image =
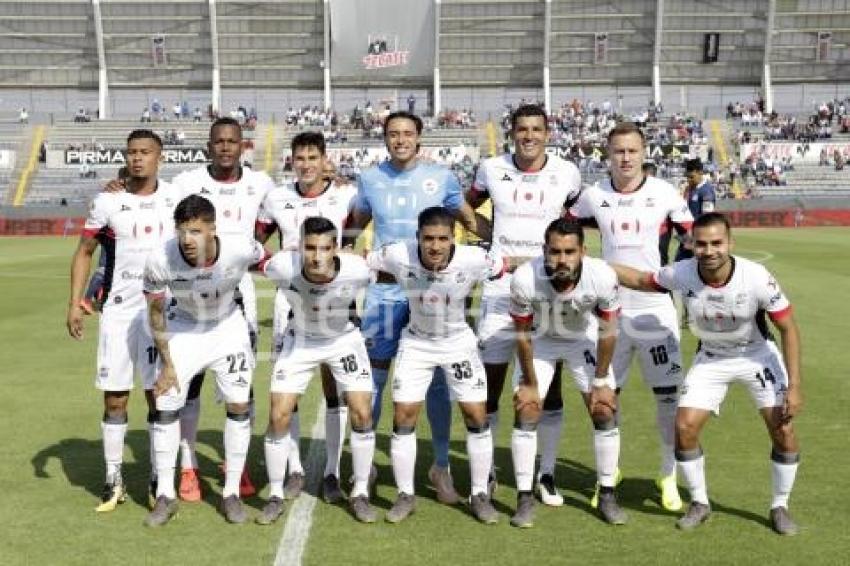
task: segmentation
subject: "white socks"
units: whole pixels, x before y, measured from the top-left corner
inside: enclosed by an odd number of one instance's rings
[[[157,422],[153,423],[152,427],[158,483],[157,484],[157,497],[164,496],[171,500],[175,498],[174,474],[180,441],[180,423],[178,418],[169,423]]]
[[[415,429],[412,427],[404,427],[393,432],[391,440],[391,458],[394,476],[398,491],[410,495],[414,495],[414,472],[417,448]]]
[[[697,449],[684,451],[676,450],[676,456],[681,477],[689,490],[692,501],[708,505],[709,503],[705,478],[705,472],[704,468],[705,460],[701,448],[695,448]]]
[[[225,463],[225,484],[222,494],[224,498],[233,495],[239,496],[239,486],[242,473],[244,468],[250,441],[251,431],[250,418],[248,414],[236,414],[228,413],[225,423],[224,433]]]
[[[511,446],[513,463],[517,490],[521,492],[531,492],[533,487],[535,458],[537,445],[537,431],[514,428],[512,433]]]
[[[600,430],[594,427],[593,436],[593,443],[597,474],[597,480],[602,487],[615,487],[615,477],[620,451],[620,432],[618,427],[614,426],[615,421],[611,421],[612,428]]]
[[[799,464],[799,453],[785,453],[779,452],[774,449],[771,454],[772,496],[771,509],[778,507],[783,507],[788,508],[788,500],[794,484],[797,471]]]
[[[470,494],[475,495],[482,493],[487,494],[489,473],[492,465],[493,451],[493,445],[491,429],[486,424],[484,429],[468,429],[466,441],[466,446],[470,464],[471,487]]]
[[[113,418],[105,416],[101,423],[103,443],[104,458],[106,466],[106,482],[112,482],[116,476],[120,474],[123,461],[123,452],[126,433],[128,427],[127,422],[127,415]]]
[[[364,495],[368,497],[368,485],[373,459],[375,448],[375,436],[374,431],[370,429],[362,430],[355,430],[353,429],[351,433],[351,441],[352,463],[354,479],[354,483],[351,493],[351,497],[356,497],[360,495]],[[415,435],[411,434],[406,436],[413,437],[415,446]],[[338,459],[336,470],[338,475]],[[393,459],[394,466],[395,468],[395,459]],[[412,484],[412,474],[411,476],[411,486]]]
[[[264,443],[266,466],[268,475],[270,490],[270,497],[278,497],[282,499],[284,498],[283,486],[287,465],[288,456],[292,443],[289,433],[281,436],[275,436],[272,431],[267,431]]]

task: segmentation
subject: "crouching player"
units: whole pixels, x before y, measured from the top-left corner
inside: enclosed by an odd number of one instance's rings
[[[501,276],[504,270],[504,261],[494,261],[482,248],[454,244],[455,215],[444,207],[430,207],[419,213],[417,242],[396,242],[370,254],[367,260],[371,269],[393,274],[405,293],[410,303],[410,321],[403,330],[392,378],[394,416],[391,457],[398,494],[397,500],[385,517],[388,522],[399,523],[415,510],[414,475],[416,452],[415,426],[435,369],[442,368],[446,374],[452,398],[458,400],[467,428],[467,447],[471,471],[471,511],[479,521],[489,524],[497,522],[497,513],[490,502],[488,479],[493,453],[492,436],[486,416],[486,376],[477,349],[477,339],[465,319],[465,300],[476,283]]]
[[[292,317],[272,374],[270,420],[265,440],[265,455],[270,487],[270,498],[257,520],[259,524],[270,524],[279,518],[284,509],[284,480],[289,453],[292,448],[289,427],[298,398],[304,393],[315,370],[324,364],[330,368],[338,388],[345,396],[351,421],[351,444],[354,478],[350,501],[352,514],[361,522],[374,523],[376,514],[369,504],[368,485],[375,445],[371,414],[372,376],[364,339],[353,320],[356,313],[354,304],[358,296],[369,285],[370,273],[364,258],[351,254],[337,254],[338,230],[330,219],[310,216],[303,223],[299,252],[288,251],[276,254],[264,267],[265,274],[286,293]]]
[[[788,501],[799,463],[799,444],[791,422],[802,407],[799,332],[788,300],[771,274],[761,265],[730,253],[733,246],[729,221],[720,213],[711,212],[700,216],[693,225],[694,258],[677,262],[654,273],[641,272],[619,265],[614,266],[622,286],[645,291],[681,291],[688,313],[691,330],[700,340],[699,350],[686,377],[676,416],[676,456],[680,472],[691,494],[691,504],[686,514],[676,522],[679,529],[694,529],[710,517],[710,507],[706,485],[703,453],[699,443],[700,434],[712,413],[717,414],[730,384],[739,381],[748,388],[760,412],[772,441],[771,457],[773,493],[769,516],[773,530],[782,535],[795,535],[799,529],[788,513]],[[766,313],[781,335],[782,355],[771,338],[765,319]]]
[[[180,441],[180,411],[186,401],[190,381],[196,373],[209,369],[215,372],[218,391],[225,403],[227,415],[224,431],[224,443],[226,463],[222,510],[229,523],[244,523],[247,518],[239,496],[240,477],[244,466],[250,439],[249,393],[252,380],[253,357],[248,326],[234,300],[234,291],[249,267],[263,260],[266,254],[262,244],[243,236],[217,237],[215,229],[215,209],[210,201],[198,195],[192,195],[181,201],[175,209],[174,218],[178,236],[152,252],[147,261],[144,274],[144,291],[147,296],[150,327],[161,358],[162,369],[154,387],[157,408],[152,431],[158,480],[156,504],[144,523],[151,527],[165,524],[177,511],[174,474]],[[166,321],[166,291],[170,292],[176,302]]]
[[[517,359],[513,374],[515,419],[511,445],[518,495],[517,509],[511,520],[512,525],[523,528],[533,527],[535,502],[532,492],[538,423],[541,415],[541,401],[549,390],[557,362],[562,361],[568,366],[585,403],[594,427],[593,441],[600,492],[598,510],[605,521],[612,524],[624,524],[626,516],[616,502],[614,491],[619,443],[619,431],[615,415],[617,407],[615,380],[610,365],[616,341],[617,316],[620,309],[616,273],[600,259],[585,257],[584,234],[580,224],[563,218],[554,220],[545,230],[543,255],[524,264],[515,271],[511,284],[511,311],[517,334]]]

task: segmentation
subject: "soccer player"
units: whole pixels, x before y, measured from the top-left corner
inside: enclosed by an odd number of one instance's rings
[[[596,457],[597,475],[600,484],[611,484],[616,472],[618,439],[615,432],[616,384],[610,365],[616,341],[616,323],[619,307],[616,273],[602,260],[585,256],[584,231],[578,222],[557,218],[546,227],[542,255],[520,266],[513,275],[510,290],[510,312],[516,327],[517,357],[513,374],[515,418],[511,445],[518,493],[517,510],[511,520],[512,525],[523,528],[533,527],[535,502],[532,493],[535,451],[537,447],[536,430],[541,417],[541,400],[550,388],[557,362],[562,360],[570,369],[577,387],[581,393],[594,427],[593,443]],[[625,523],[625,516],[616,504],[613,491],[600,494],[599,511],[606,521],[616,524]]]
[[[592,219],[600,231],[603,259],[646,270],[656,270],[660,267],[659,248],[659,234],[664,223],[670,220],[677,233],[683,234],[689,230],[692,218],[685,202],[673,186],[659,178],[646,176],[642,170],[646,142],[643,132],[633,123],[621,122],[608,134],[608,151],[611,177],[585,189],[570,211],[574,217]],[[678,388],[682,379],[682,361],[679,342],[680,334],[676,311],[670,296],[627,290],[621,292],[622,309],[618,336],[612,365],[619,389],[625,386],[633,356],[637,354],[644,381],[652,388],[656,403],[656,421],[661,439],[661,467],[656,483],[661,493],[661,503],[666,510],[680,510],[682,505],[676,482],[676,465],[674,453],[674,423]],[[613,492],[620,474],[599,484],[591,502],[592,506],[597,507],[600,492]],[[619,427],[610,433],[617,437],[617,450],[619,454]]]
[[[326,151],[324,135],[320,132],[301,132],[292,139],[292,166],[297,179],[293,182],[273,188],[267,194],[263,202],[257,224],[256,238],[264,244],[277,229],[280,236],[281,250],[294,251],[299,249],[301,227],[306,218],[315,216],[329,219],[337,229],[340,240],[356,194],[356,187],[349,184],[337,184],[332,177],[326,179]],[[322,365],[322,381],[327,407],[325,414],[327,456],[322,485],[322,498],[329,503],[337,502],[343,498],[339,480],[339,466],[348,415],[346,406],[338,395],[333,377],[326,366]],[[292,445],[289,452],[288,475],[284,488],[285,499],[293,499],[299,495],[304,485],[304,472],[299,453],[300,426],[297,404],[290,418],[289,429]],[[285,289],[277,289],[274,306],[273,353],[278,356],[283,345],[289,310]]]
[[[141,375],[149,408],[148,419],[149,424],[155,411],[151,389],[156,376],[157,354],[148,326],[142,289],[142,276],[146,254],[173,235],[172,212],[180,197],[175,188],[158,179],[158,165],[161,157],[162,143],[159,137],[149,130],[134,130],[127,138],[127,156],[129,171],[125,193],[99,193],[92,202],[80,241],[72,260],[70,294],[66,326],[73,339],[82,340],[84,335],[82,299],[94,252],[100,244],[104,261],[104,283],[101,294],[102,311],[98,339],[96,387],[104,392],[104,410],[102,427],[106,477],[99,512],[111,511],[127,497],[122,475],[123,449],[128,423],[127,405],[135,372]],[[151,469],[151,486],[155,489],[156,469]]]
[[[281,352],[275,364],[272,375],[270,420],[265,440],[265,454],[270,486],[270,498],[257,522],[264,525],[274,522],[283,513],[283,482],[292,441],[289,437],[289,424],[298,399],[305,391],[313,373],[322,364],[329,366],[339,390],[346,398],[352,425],[351,446],[355,479],[350,502],[352,513],[360,522],[371,523],[375,521],[375,514],[369,503],[368,485],[375,445],[371,414],[372,381],[365,340],[352,320],[354,302],[370,282],[370,273],[364,258],[353,254],[338,254],[338,229],[330,219],[310,216],[303,223],[299,252],[283,251],[275,255],[264,267],[265,274],[286,292],[292,315]]]
[[[798,467],[800,449],[792,421],[802,408],[800,336],[790,304],[774,277],[760,264],[732,254],[733,242],[729,220],[720,213],[710,212],[698,217],[693,226],[694,258],[677,262],[654,273],[637,271],[621,265],[614,266],[622,285],[644,291],[680,291],[688,307],[690,328],[700,341],[699,349],[685,379],[676,415],[676,456],[680,472],[691,494],[691,503],[686,514],[678,520],[677,527],[686,530],[695,528],[711,516],[706,484],[703,452],[698,439],[711,414],[717,415],[730,384],[738,381],[747,387],[763,419],[772,442],[771,462],[773,491],[769,517],[773,529],[781,535],[794,535],[799,529],[788,513],[788,502]],[[765,313],[781,335],[782,355],[773,341],[765,320]]]
[[[211,163],[179,174],[172,182],[181,189],[184,195],[199,194],[212,202],[216,210],[216,230],[219,235],[237,235],[253,238],[260,205],[274,184],[268,175],[242,166],[240,160],[242,152],[242,131],[239,122],[231,118],[219,118],[211,125],[208,146]],[[200,486],[195,446],[200,412],[200,397],[203,375],[199,374],[190,385],[187,401],[181,413],[181,473],[179,495],[185,501],[200,501],[202,496]],[[238,285],[237,298],[249,327],[252,344],[255,349],[258,331],[256,302],[253,279],[247,271]],[[245,469],[240,490],[242,496],[247,497],[256,493]]]
[[[685,165],[686,184],[684,196],[692,216],[695,220],[704,214],[715,211],[716,199],[715,188],[704,173],[702,161],[698,158],[686,160]],[[689,237],[685,237],[681,241],[676,253],[675,261],[693,257],[693,252]]]
[[[345,241],[349,247],[371,219],[374,227],[373,249],[398,241],[414,241],[418,214],[427,207],[444,205],[457,216],[465,227],[483,239],[489,239],[489,226],[479,220],[472,209],[463,199],[457,178],[445,167],[417,159],[423,124],[418,116],[401,111],[389,114],[384,123],[384,140],[391,159],[362,173]],[[367,342],[374,383],[373,420],[376,427],[380,417],[383,390],[386,384],[391,362],[397,351],[401,331],[409,317],[408,299],[393,275],[379,270],[375,284],[369,286],[365,300],[362,330]],[[442,503],[453,504],[459,501],[450,475],[448,456],[451,416],[449,394],[445,376],[438,371],[428,393],[427,410],[432,432],[435,461],[428,474]]]
[[[185,404],[191,379],[198,372],[210,369],[215,372],[217,389],[225,404],[227,416],[224,429],[225,483],[222,494],[222,512],[229,523],[242,523],[248,520],[239,496],[239,485],[250,441],[249,395],[254,365],[249,328],[234,299],[235,292],[247,269],[265,259],[265,250],[260,242],[242,235],[218,236],[216,232],[216,209],[210,201],[200,195],[190,195],[179,203],[173,213],[177,236],[149,254],[144,271],[144,291],[147,296],[150,327],[161,358],[162,369],[154,388],[157,409],[153,432],[158,480],[156,505],[144,521],[150,527],[164,525],[177,511],[174,477],[177,454],[180,444],[180,412]],[[175,303],[166,320],[166,295],[170,291]]]
[[[544,231],[551,221],[561,216],[578,196],[581,189],[580,173],[574,164],[545,152],[549,131],[547,115],[538,105],[522,105],[511,115],[511,130],[515,152],[484,160],[480,165],[473,185],[467,197],[472,207],[477,208],[490,199],[493,207],[493,225],[492,248],[509,260],[509,272],[497,280],[484,283],[478,332],[488,383],[487,411],[490,428],[495,431],[498,427],[498,407],[509,363],[513,357],[516,343],[513,323],[509,313],[511,273],[520,265],[529,259],[540,255],[544,241]],[[563,504],[563,498],[556,488],[554,478],[555,462],[564,419],[560,385],[560,364],[556,372],[556,381],[545,401],[539,425],[542,453],[537,485],[538,493],[545,504],[558,506]],[[495,473],[491,473],[491,482],[495,487]]]
[[[493,455],[492,435],[486,417],[486,375],[477,350],[477,339],[465,319],[465,300],[478,282],[500,276],[504,269],[504,261],[495,259],[479,247],[454,245],[455,213],[444,207],[428,207],[418,215],[417,242],[396,242],[370,254],[367,261],[372,269],[393,274],[410,301],[410,320],[402,331],[392,379],[394,415],[391,455],[398,496],[386,517],[387,522],[397,523],[408,517],[415,509],[414,473],[416,454],[415,428],[420,409],[437,367],[442,368],[447,378],[452,398],[457,400],[467,427],[467,451],[469,456],[471,481],[470,504],[473,515],[483,523],[496,524],[498,516],[490,501],[488,477]]]

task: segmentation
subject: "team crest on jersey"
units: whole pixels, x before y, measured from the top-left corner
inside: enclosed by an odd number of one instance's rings
[[[212,194],[206,187],[202,187],[200,194],[203,195],[205,194],[208,195]]]
[[[166,198],[165,201],[165,206],[168,207],[172,207],[174,206],[174,202],[173,199],[169,198]]]
[[[439,186],[436,180],[429,178],[422,181],[422,189],[424,193],[428,195],[432,195],[436,193],[439,187]]]
[[[654,198],[650,198],[652,197],[646,199],[645,204],[646,207],[653,207],[655,206],[655,202]]]
[[[131,207],[122,204],[120,210],[121,212],[128,211],[132,210]]]
[[[735,305],[737,306],[741,306],[745,305],[748,301],[748,295],[745,293],[740,293],[736,295],[735,300]]]
[[[558,179],[556,175],[550,175],[549,180],[550,185],[553,186],[557,186],[558,184]]]
[[[339,289],[337,295],[341,297],[345,297],[350,295],[351,294],[353,289],[352,286],[348,285],[342,285]]]
[[[457,272],[455,276],[455,280],[457,284],[464,284],[468,279],[468,277],[466,273],[461,272]]]
[[[247,194],[251,196],[252,196],[255,194],[255,190],[253,186],[251,185],[250,184],[247,188]]]
[[[600,206],[603,207],[610,207],[609,203],[605,200],[604,199]]]
[[[501,181],[506,181],[511,182],[514,180],[506,173],[505,173],[502,178]]]

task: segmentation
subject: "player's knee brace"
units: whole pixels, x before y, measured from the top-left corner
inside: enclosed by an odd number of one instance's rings
[[[393,424],[393,434],[398,435],[409,435],[415,433],[415,425],[397,425]]]
[[[179,421],[181,410],[157,410],[153,418],[155,423],[163,425],[167,425],[172,424]]]
[[[226,418],[237,422],[241,422],[250,420],[250,413],[249,411],[238,413],[236,412],[226,411]]]
[[[105,424],[118,425],[123,425],[128,423],[128,414],[126,410],[119,412],[113,412],[105,411],[102,418],[102,422]]]

